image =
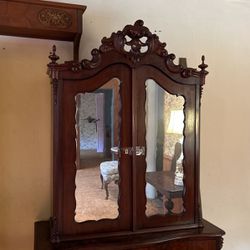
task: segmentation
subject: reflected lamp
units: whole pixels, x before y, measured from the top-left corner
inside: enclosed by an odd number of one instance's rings
[[[170,119],[169,124],[167,129],[167,133],[175,134],[177,135],[181,135],[181,137],[177,143],[182,146],[183,140],[184,119],[184,114],[183,110],[172,110],[170,114]],[[183,169],[176,168],[175,173],[174,185],[183,186]],[[181,149],[181,153],[175,158],[178,158],[178,159],[172,159],[176,161],[175,162],[176,165],[178,160],[182,162],[183,156],[183,152]]]

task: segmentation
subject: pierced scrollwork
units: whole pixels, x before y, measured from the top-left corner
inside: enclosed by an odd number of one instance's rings
[[[129,25],[125,26],[123,30],[111,34],[110,38],[104,37],[102,40],[102,45],[97,49],[92,50],[92,60],[85,60],[87,59],[81,61],[82,68],[92,69],[98,66],[101,62],[101,55],[107,53],[111,51],[116,51],[126,57],[135,65],[141,62],[141,61],[145,55],[155,53],[160,56],[167,56],[168,54],[165,48],[166,44],[160,42],[158,37],[156,34],[152,34],[147,27],[145,27],[142,20],[137,20],[134,25]]]
[[[89,69],[97,68],[96,67],[101,64],[102,55],[112,51],[115,51],[125,56],[132,64],[133,67],[141,63],[144,57],[151,54],[155,54],[163,58],[165,62],[166,67],[171,73],[180,74],[183,78],[187,78],[192,76],[196,77],[200,77],[200,72],[193,68],[183,67],[181,64],[177,65],[174,63],[175,57],[176,58],[174,54],[169,54],[165,48],[166,44],[159,41],[159,37],[155,34],[152,34],[147,27],[145,27],[142,20],[138,20],[132,25],[126,25],[123,30],[111,34],[110,38],[104,37],[102,40],[102,45],[97,49],[92,50],[92,60],[82,60],[81,63],[82,68]]]
[[[131,67],[136,67],[140,64],[146,63],[147,64],[151,62],[151,59],[157,57],[162,60],[162,65],[171,73],[179,75],[183,78],[187,78],[191,77],[200,78],[201,92],[202,95],[202,86],[205,82],[205,76],[209,73],[205,70],[207,66],[204,62],[205,56],[202,57],[202,64],[199,66],[200,70],[192,68],[186,67],[186,65],[176,64],[174,62],[176,56],[170,53],[165,49],[166,43],[159,42],[159,38],[156,34],[152,34],[147,27],[145,27],[142,20],[138,20],[132,25],[126,25],[123,30],[112,34],[109,38],[105,37],[102,39],[102,43],[99,49],[93,49],[91,53],[92,59],[89,60],[85,59],[79,62],[72,61],[70,62],[66,62],[60,69],[69,70],[74,72],[78,72],[85,69],[90,70],[98,68],[103,63],[110,62],[112,58],[118,62],[123,60],[129,63]],[[50,58],[52,60],[50,69],[52,74],[56,74],[55,68],[59,69],[59,68],[52,66],[56,64],[57,57],[53,53]]]
[[[99,49],[103,53],[113,50],[115,50],[123,54],[134,64],[139,63],[146,54],[155,53],[161,56],[167,55],[167,51],[164,49],[166,45],[165,43],[161,43],[157,35],[150,32],[148,28],[144,26],[143,20],[137,20],[134,25],[127,25],[123,30],[116,33],[112,33],[111,37],[109,38],[104,37],[102,40],[102,44]]]

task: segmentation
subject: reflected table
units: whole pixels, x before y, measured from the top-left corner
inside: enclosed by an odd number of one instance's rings
[[[155,187],[157,191],[163,195],[164,210],[167,210],[167,213],[172,214],[172,210],[174,206],[172,199],[175,198],[182,198],[183,196],[183,186],[179,186],[174,184],[174,180],[175,176],[174,174],[168,171],[156,171],[154,172],[147,172],[146,175],[146,181],[150,184]]]

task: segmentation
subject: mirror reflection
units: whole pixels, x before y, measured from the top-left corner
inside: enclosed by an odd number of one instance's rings
[[[119,165],[118,153],[119,137],[119,114],[120,106],[119,85],[120,83],[118,79],[112,79],[100,88],[92,92],[79,93],[75,96],[76,110],[75,118],[76,122],[75,126],[76,132],[76,180],[75,178],[76,185],[75,196],[76,200],[75,219],[76,222],[81,222],[89,220],[112,219],[117,218],[118,214],[118,202],[119,188],[118,184],[119,180],[119,173],[118,169]]]
[[[146,207],[146,215],[149,216],[159,214],[163,215],[168,214],[176,214],[184,212],[183,201],[183,140],[184,118],[184,113],[183,109],[185,101],[183,97],[170,94],[158,85],[154,80],[148,79],[145,84],[146,90],[146,101],[145,105],[146,115],[145,119],[146,127],[146,146],[147,150],[146,155],[146,162],[147,166],[146,171],[146,187],[145,191],[147,200]]]

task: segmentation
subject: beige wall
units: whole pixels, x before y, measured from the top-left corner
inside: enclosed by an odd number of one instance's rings
[[[48,62],[48,54],[54,42],[52,41],[28,39],[20,38],[0,37],[0,147],[0,239],[0,250],[12,250],[16,249],[25,250],[31,250],[33,246],[33,226],[35,220],[48,219],[50,215],[51,199],[51,109],[51,89],[49,79],[46,73],[46,65]],[[70,53],[72,45],[68,43],[56,42],[59,51],[67,51],[62,53],[67,59],[71,59]]]
[[[81,58],[90,56],[90,49],[99,45],[101,38],[140,18],[144,19],[146,25],[160,36],[160,40],[166,42],[168,51],[173,52],[179,57],[188,57],[188,66],[195,67],[200,63],[200,56],[205,53],[210,73],[205,87],[202,101],[201,166],[203,213],[204,217],[222,227],[227,232],[223,250],[250,250],[250,218],[249,214],[250,206],[249,192],[250,188],[250,105],[249,101],[250,83],[249,59],[250,55],[250,2],[245,0],[216,0],[202,1],[194,0],[116,1],[67,0],[61,1],[88,5],[84,24],[85,30],[81,45]],[[47,76],[45,75],[48,50],[54,42],[28,39],[21,40],[1,38],[0,43],[0,139],[0,167],[1,171],[0,178],[0,248],[6,250],[20,249],[31,250],[33,242],[33,220],[49,218],[50,213],[50,203],[51,185],[50,168],[51,162],[50,89]],[[68,44],[59,43],[67,60],[71,51]],[[21,69],[24,73],[19,75]]]

